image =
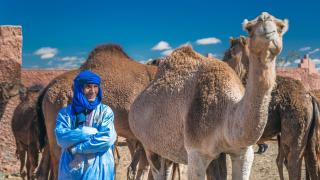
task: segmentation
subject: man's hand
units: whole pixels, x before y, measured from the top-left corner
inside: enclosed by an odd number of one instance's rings
[[[99,132],[98,131],[97,129],[93,127],[84,126],[80,128],[82,131],[84,133],[88,135],[94,135]]]

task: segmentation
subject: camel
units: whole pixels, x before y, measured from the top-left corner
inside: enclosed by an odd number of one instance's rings
[[[250,171],[253,159],[252,145],[256,143],[262,134],[267,121],[268,107],[271,97],[271,91],[275,83],[275,60],[282,48],[282,37],[288,27],[288,21],[278,19],[265,12],[252,21],[244,20],[243,27],[249,34],[250,67],[248,77],[248,82],[245,88],[236,73],[224,62],[207,58],[193,51],[191,47],[185,46],[174,51],[159,68],[155,79],[136,99],[131,107],[129,115],[129,122],[131,130],[142,144],[146,152],[148,161],[155,179],[164,179],[166,174],[163,169],[167,159],[174,162],[188,164],[188,179],[204,179],[206,170],[210,162],[218,157],[222,153],[227,153],[231,155],[233,168],[232,177],[240,179],[249,179]]]
[[[43,111],[43,116],[40,120],[42,125],[42,130],[46,130],[50,149],[50,157],[55,179],[57,176],[58,163],[60,158],[60,148],[57,144],[54,133],[56,117],[59,109],[71,102],[72,94],[72,85],[74,77],[82,70],[90,70],[98,74],[102,80],[101,86],[103,90],[103,102],[109,105],[115,113],[115,127],[118,135],[127,138],[128,146],[132,153],[134,152],[130,147],[136,143],[136,139],[129,128],[128,117],[129,110],[131,105],[140,92],[144,89],[155,76],[157,69],[155,66],[145,65],[133,60],[124,52],[120,46],[108,44],[96,47],[90,54],[86,62],[78,69],[69,71],[52,80],[46,88],[43,94],[39,97],[38,102],[40,116]],[[41,141],[42,147],[45,143],[43,138]],[[41,137],[45,138],[43,131]]]
[[[301,82],[289,77],[276,76],[276,85],[273,89],[271,94],[272,96],[269,108],[269,113],[266,127],[259,141],[263,142],[269,140],[273,137],[281,134],[278,139],[279,151],[277,159],[277,163],[280,179],[283,179],[283,162],[285,162],[289,175],[289,179],[301,179],[301,166],[303,157],[311,131],[318,125],[317,122],[319,111],[316,99],[306,89]],[[240,36],[242,37],[236,39],[230,38],[230,47],[226,52],[223,61],[227,62],[235,71],[237,73],[244,85],[246,84],[249,68],[249,55],[246,50],[248,45],[246,37]],[[311,171],[309,173],[313,179],[318,179],[320,178]],[[310,171],[311,166],[306,169]]]
[[[37,98],[42,87],[41,85],[34,85],[27,89],[26,94],[20,94],[21,102],[16,108],[13,115],[12,122],[12,129],[16,142],[16,149],[17,147],[16,153],[17,157],[20,161],[20,174],[24,180],[27,174],[27,179],[31,179],[34,177],[33,174],[35,170],[38,165],[38,152],[39,154],[38,131],[37,119],[36,104]],[[24,169],[25,164],[25,157],[27,157],[26,168],[26,173]]]

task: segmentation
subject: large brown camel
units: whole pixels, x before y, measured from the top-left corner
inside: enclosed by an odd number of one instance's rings
[[[154,77],[157,70],[157,67],[139,63],[133,60],[117,45],[102,45],[94,49],[90,54],[87,61],[77,70],[70,71],[54,79],[46,88],[43,95],[39,99],[44,117],[46,130],[50,149],[50,154],[53,168],[56,178],[58,165],[60,154],[60,148],[57,144],[54,133],[56,117],[59,109],[71,102],[72,92],[72,85],[74,77],[78,74],[80,70],[90,70],[100,75],[102,80],[103,98],[103,102],[109,105],[115,113],[115,127],[118,135],[127,138],[129,146],[136,143],[136,140],[129,127],[128,118],[129,109],[131,105],[140,92],[145,88]]]
[[[164,179],[166,174],[163,170],[167,159],[174,162],[188,164],[188,176],[189,180],[204,179],[206,170],[210,162],[218,157],[220,153],[230,153],[233,164],[233,178],[242,179],[249,179],[250,171],[253,159],[253,151],[251,145],[256,143],[262,134],[267,121],[268,107],[271,97],[271,92],[275,83],[275,60],[282,48],[282,36],[287,31],[288,25],[287,20],[282,21],[265,12],[252,21],[244,21],[243,26],[249,32],[250,40],[249,48],[250,54],[250,66],[247,86],[245,88],[236,73],[224,62],[207,58],[195,52],[189,47],[183,47],[173,52],[159,68],[156,78],[137,98],[130,109],[129,120],[131,130],[144,146],[154,179]]]
[[[285,162],[289,175],[289,179],[301,179],[301,164],[310,134],[318,125],[319,111],[316,99],[307,91],[301,82],[289,77],[276,76],[276,86],[273,88],[271,101],[269,107],[268,121],[262,136],[259,141],[266,141],[277,135],[281,134],[278,144],[279,144],[279,151],[277,159],[277,162],[280,178],[283,179],[283,163]],[[230,38],[230,47],[226,52],[223,60],[229,64],[235,71],[245,86],[249,70],[249,55],[246,50],[248,45],[246,37],[241,36],[240,38],[236,39]],[[308,168],[311,179],[319,179],[319,176],[312,172],[312,167]]]
[[[26,174],[28,179],[32,179],[35,170],[38,165],[38,161],[39,153],[40,149],[38,139],[39,134],[38,127],[37,113],[36,108],[36,104],[39,93],[42,88],[42,85],[34,85],[27,89],[27,91],[24,95],[20,95],[21,102],[16,108],[13,115],[12,122],[12,128],[13,134],[15,138],[16,144],[16,153],[17,157],[20,161],[20,174],[24,180]],[[26,162],[26,171],[24,170],[25,164],[25,160]],[[27,162],[26,160],[27,156]]]

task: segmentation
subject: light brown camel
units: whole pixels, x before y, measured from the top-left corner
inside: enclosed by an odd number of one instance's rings
[[[320,117],[318,116],[319,112],[316,99],[310,95],[301,82],[289,77],[276,76],[276,86],[273,88],[271,101],[269,107],[268,121],[263,134],[259,141],[266,141],[277,135],[281,134],[278,144],[279,144],[279,151],[277,159],[277,162],[280,178],[283,179],[283,163],[285,162],[287,169],[288,169],[289,179],[301,179],[301,166],[303,157],[307,144],[310,133],[315,127],[318,122],[317,121]],[[223,60],[229,64],[235,71],[245,86],[249,70],[249,55],[246,50],[248,45],[246,37],[241,36],[240,38],[236,39],[230,38],[230,47],[226,52]],[[313,179],[319,179],[311,170],[310,174]]]
[[[102,45],[94,49],[90,54],[87,61],[77,70],[70,71],[56,78],[47,86],[44,94],[39,99],[44,117],[48,140],[50,147],[50,154],[55,176],[56,178],[58,165],[60,154],[60,147],[57,145],[54,132],[56,117],[58,110],[67,104],[71,102],[72,92],[72,85],[74,77],[78,74],[80,70],[90,70],[100,75],[102,80],[103,98],[103,102],[109,105],[115,113],[115,127],[118,135],[127,138],[129,146],[136,143],[136,140],[129,127],[128,118],[129,109],[135,98],[149,83],[154,77],[157,70],[157,67],[139,63],[133,60],[117,45]]]
[[[223,152],[231,154],[233,165],[233,178],[244,179],[249,179],[253,156],[252,144],[255,144],[262,134],[267,121],[268,107],[271,97],[271,91],[275,83],[275,60],[282,48],[282,37],[288,26],[287,20],[282,21],[266,13],[262,14],[252,21],[244,21],[243,26],[249,32],[250,40],[249,50],[250,54],[250,66],[246,90],[237,75],[226,63],[206,58],[195,52],[189,47],[183,47],[173,52],[159,68],[156,78],[137,98],[130,109],[129,120],[131,130],[143,145],[155,179],[164,179],[165,174],[162,170],[167,159],[180,163],[188,164],[188,179],[204,179],[206,170],[210,162],[215,159]],[[155,163],[159,158],[161,163]]]
[[[21,102],[16,108],[13,115],[12,122],[12,131],[15,138],[16,144],[16,153],[17,157],[20,161],[20,173],[23,179],[25,179],[26,174],[28,179],[34,178],[34,172],[38,164],[38,159],[40,148],[39,149],[38,135],[39,137],[37,119],[36,104],[39,93],[42,88],[42,85],[34,85],[27,89],[26,94],[20,96]],[[26,160],[26,173],[24,169],[25,164]]]

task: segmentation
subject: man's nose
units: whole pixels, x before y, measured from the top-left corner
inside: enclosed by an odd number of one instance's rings
[[[94,92],[94,87],[90,87],[89,90],[90,92]]]

